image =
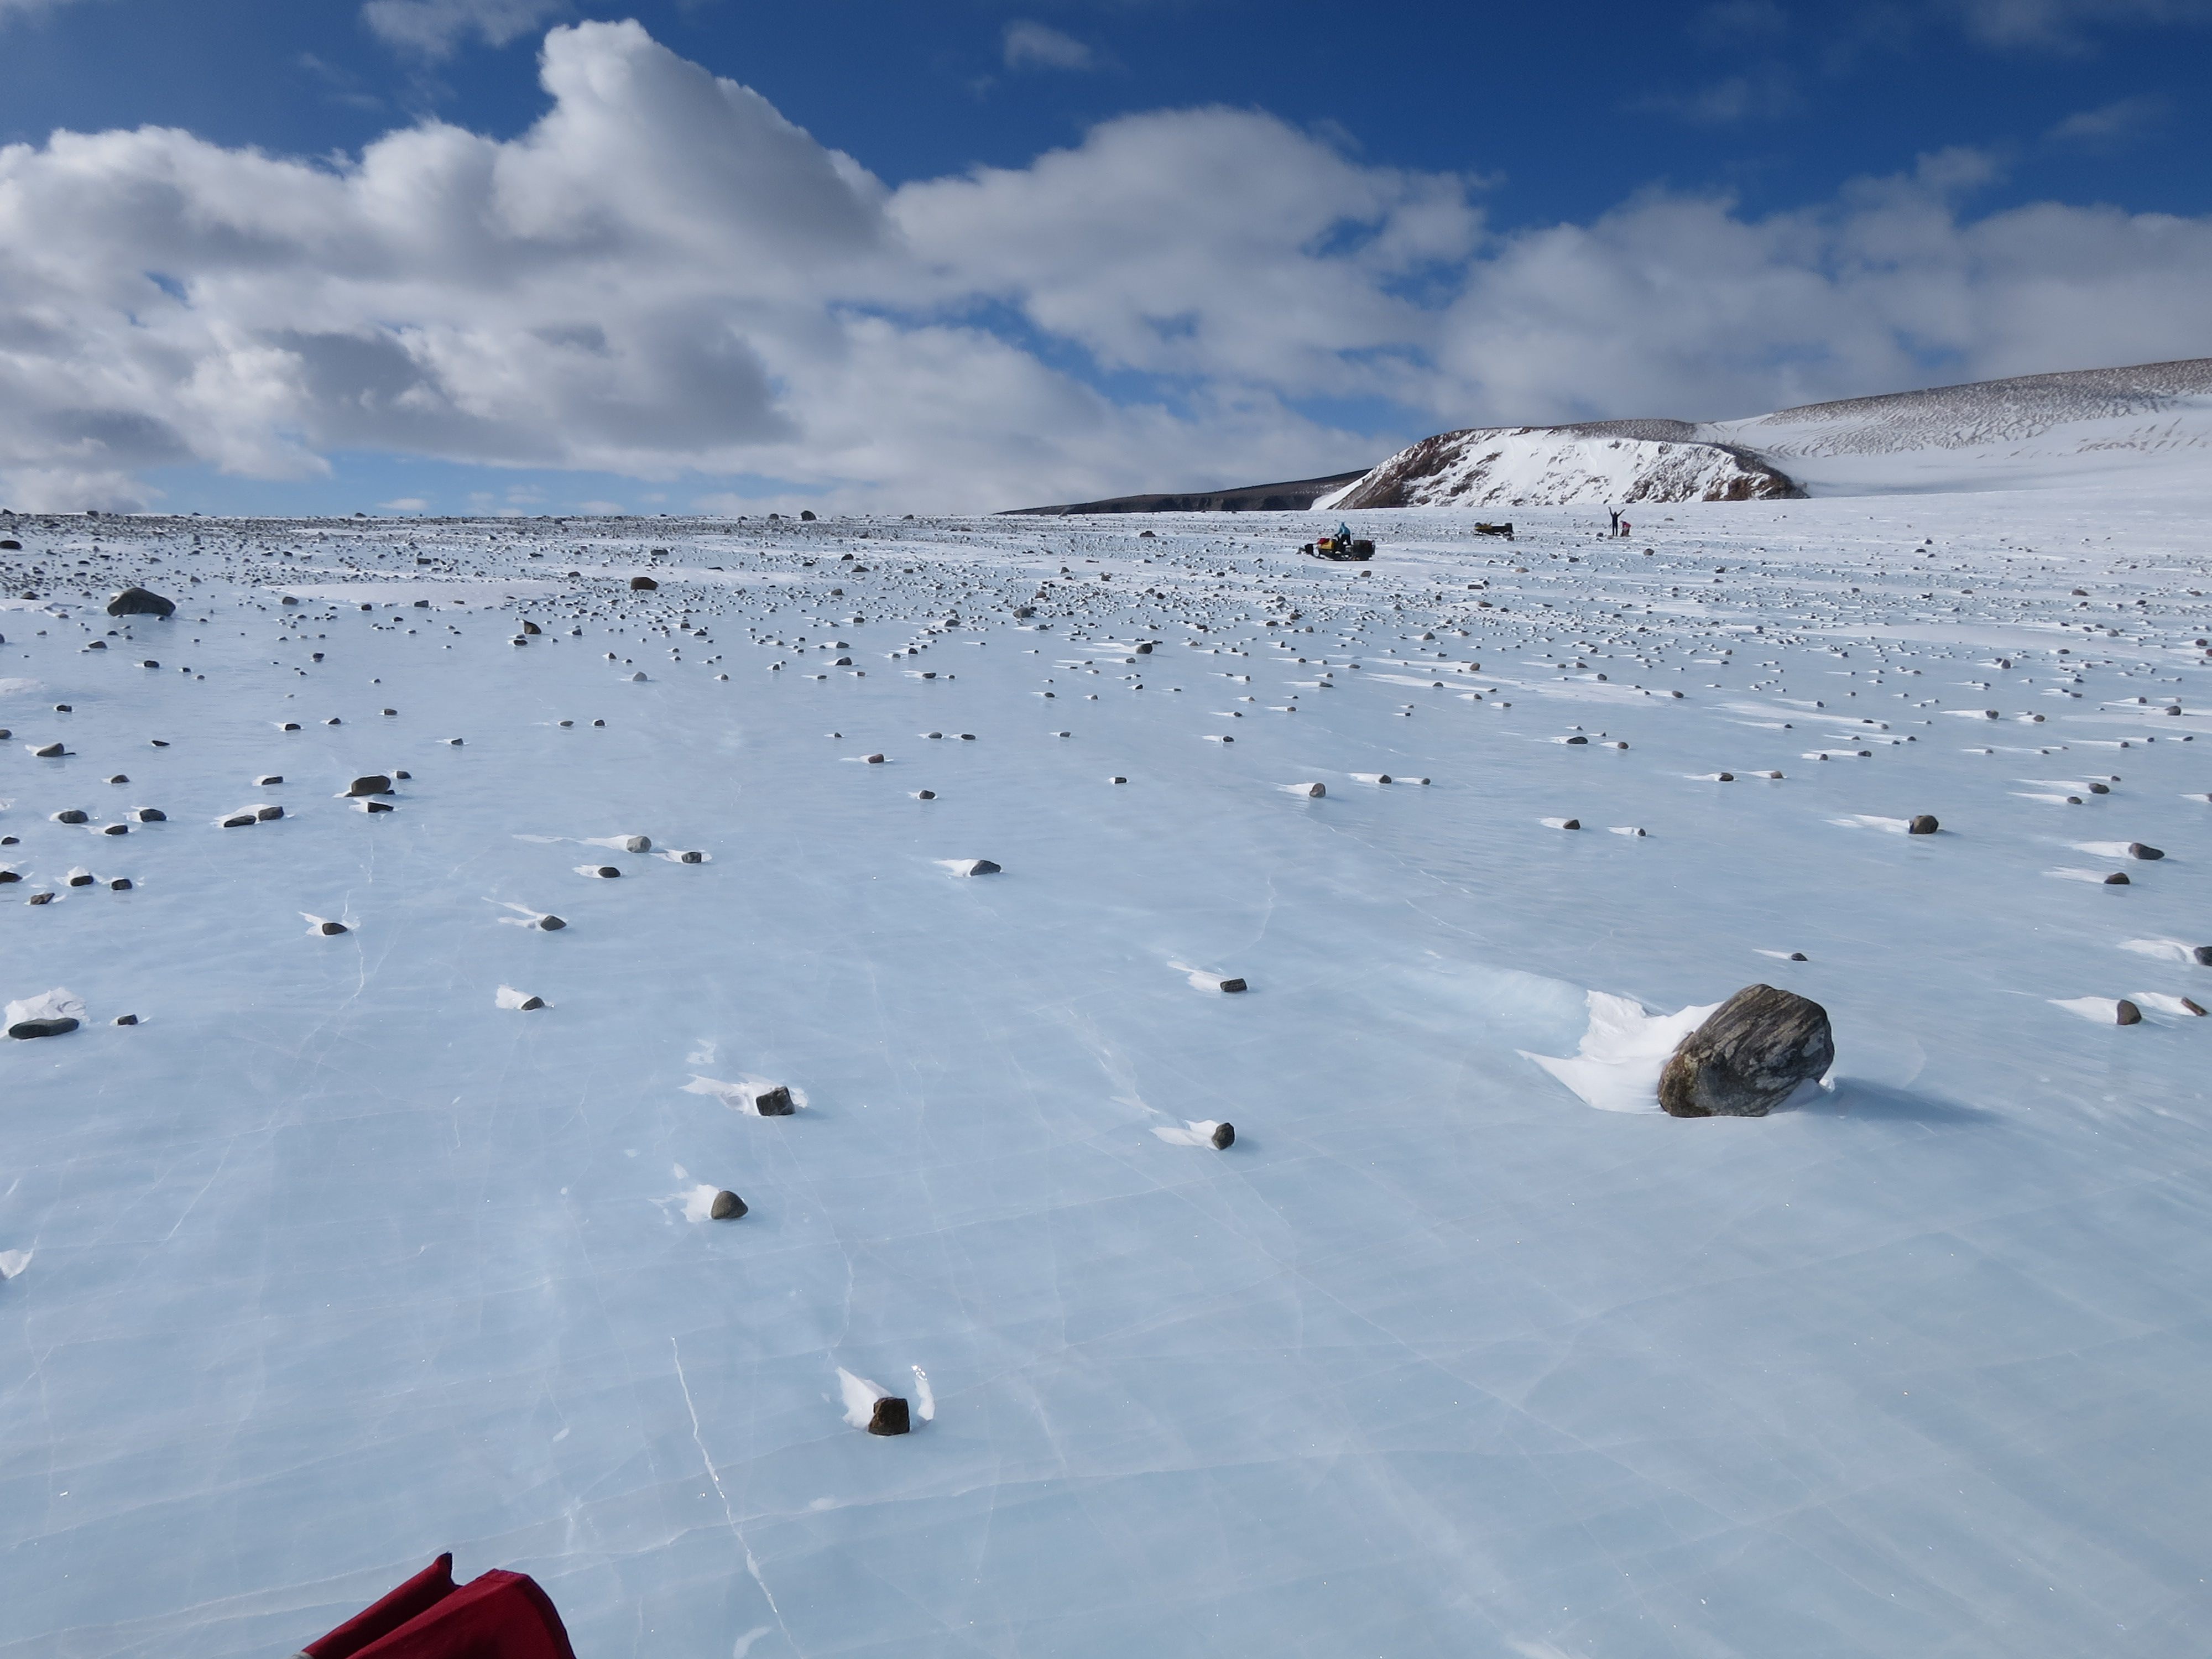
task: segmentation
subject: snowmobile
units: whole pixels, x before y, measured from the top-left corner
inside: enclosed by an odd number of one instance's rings
[[[1299,550],[1304,554],[1334,562],[1365,562],[1373,558],[1374,542],[1364,538],[1344,540],[1334,537],[1325,536],[1302,546]]]
[[[1473,526],[1475,533],[1486,536],[1501,537],[1510,541],[1514,539],[1514,526],[1509,521],[1501,523],[1478,522]]]

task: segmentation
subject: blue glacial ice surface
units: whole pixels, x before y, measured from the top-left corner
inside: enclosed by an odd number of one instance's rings
[[[81,1000],[80,1029],[0,1048],[0,1659],[218,1659],[290,1653],[443,1551],[537,1576],[586,1656],[1799,1656],[2184,1654],[2212,1644],[2203,1541],[2212,1534],[2212,1137],[2207,1133],[2212,787],[2205,524],[2197,502],[2076,491],[1644,507],[1628,542],[1588,509],[1522,512],[1510,544],[1448,509],[1358,515],[1383,550],[1366,568],[1295,557],[1312,524],[1291,517],[484,524],[21,520],[1,621],[0,996]],[[1651,1110],[1649,1054],[1588,1103],[1533,1058],[1575,1058],[1595,1007],[1669,1016],[1765,981],[1824,1004],[1838,1041],[1829,1087],[1764,1120],[1677,1121]],[[174,620],[109,619],[100,605],[132,580],[179,599]],[[879,1390],[915,1403],[907,1437],[854,1428]],[[341,795],[356,775],[403,772],[383,813]]]

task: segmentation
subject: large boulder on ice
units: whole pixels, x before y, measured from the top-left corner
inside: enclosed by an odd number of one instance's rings
[[[120,592],[108,605],[106,611],[109,616],[147,615],[166,619],[173,614],[175,602],[143,587],[133,586]]]
[[[1762,1116],[1803,1083],[1825,1074],[1835,1057],[1832,1036],[1826,1009],[1802,995],[1761,984],[1746,988],[1727,1000],[1677,1046],[1661,1074],[1658,1096],[1663,1109],[1676,1117]]]

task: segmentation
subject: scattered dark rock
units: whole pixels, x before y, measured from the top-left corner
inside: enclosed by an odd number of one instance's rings
[[[705,854],[700,850],[684,850],[673,854],[675,861],[684,864],[695,865],[703,863]]]
[[[2125,872],[2115,872],[2103,878],[2103,884],[2131,884],[2131,879]]]
[[[2141,1024],[2142,1017],[2140,1008],[2131,1000],[2122,999],[2118,1001],[2116,1007],[2116,1023],[2122,1027]]]
[[[250,812],[230,815],[221,820],[221,828],[248,827],[258,822],[256,816]]]
[[[1940,828],[1939,821],[1933,815],[1919,814],[1911,818],[1908,826],[1907,834],[1917,836],[1932,835],[1937,833]]]
[[[36,747],[33,751],[35,757],[44,758],[62,757],[66,752],[64,746],[61,743],[57,742]]]
[[[390,802],[374,798],[364,798],[360,804],[362,809],[369,814],[389,813],[396,811],[396,807]]]
[[[281,819],[285,816],[284,808],[280,805],[270,804],[258,806],[252,810],[257,821],[265,822]]]
[[[106,613],[113,617],[129,615],[149,615],[165,619],[173,615],[176,607],[173,602],[145,588],[132,586],[117,595],[107,605]]]
[[[127,824],[118,823],[104,826],[100,831],[103,836],[116,836],[127,835],[130,831]]]
[[[654,579],[646,576],[641,575],[630,578],[629,587],[633,592],[656,591],[659,585]]]
[[[129,878],[117,878],[108,882],[112,890],[119,891],[133,890],[134,883]]]
[[[1791,952],[1788,959],[1792,962],[1801,963],[1807,962],[1808,958],[1806,954],[1801,951]]]
[[[711,1201],[709,1210],[710,1218],[716,1220],[740,1218],[747,1213],[749,1206],[733,1192],[725,1189],[717,1192]]]
[[[1731,773],[1723,771],[1716,775],[1716,781],[1724,782],[1732,782],[1735,781],[1735,775]]]
[[[792,1115],[795,1114],[795,1106],[787,1085],[776,1085],[755,1096],[753,1104],[757,1114],[763,1116]]]
[[[1229,977],[1221,980],[1217,988],[1221,993],[1232,994],[1243,993],[1248,989],[1247,981],[1241,977]]]
[[[1834,1060],[1832,1036],[1826,1012],[1818,1004],[1796,994],[1760,984],[1748,987],[1731,997],[1679,1045],[1662,1072],[1658,1091],[1662,1107],[1676,1117],[1763,1116],[1802,1083],[1822,1076]]]
[[[62,1035],[78,1029],[80,1022],[75,1018],[61,1017],[58,1018],[29,1019],[17,1022],[8,1028],[8,1036],[12,1038],[24,1040]]]
[[[1235,1143],[1236,1133],[1232,1125],[1225,1121],[1217,1124],[1211,1137],[1211,1143],[1216,1150],[1224,1150]]]
[[[921,800],[932,800],[936,799],[936,793],[933,790],[923,789],[916,792],[915,798]]]
[[[117,1026],[134,1026],[139,1024],[139,1017],[134,1013],[117,1016],[112,1024]]]
[[[547,1006],[543,998],[536,995],[529,995],[517,1006],[519,1010],[526,1012],[542,1010]]]
[[[1559,827],[1565,830],[1579,830],[1581,827],[1578,818],[1569,818],[1563,821]]]
[[[345,934],[349,931],[344,924],[331,921],[325,921],[319,923],[318,932],[324,936],[337,936]]]
[[[2127,849],[2130,856],[2141,860],[2155,860],[2163,859],[2165,855],[2163,850],[2141,842],[2130,842]]]
[[[72,887],[89,886],[94,884],[95,878],[88,873],[79,872],[70,876],[67,879],[67,884]]]
[[[26,902],[31,906],[44,906],[52,904],[54,896],[52,892],[43,891],[33,895]]]
[[[88,823],[88,815],[85,811],[79,809],[64,809],[52,814],[52,822],[73,825],[81,825]]]
[[[385,775],[367,775],[353,779],[345,793],[349,797],[363,797],[392,793],[392,780]]]
[[[1564,740],[1567,745],[1587,745],[1589,739],[1585,735],[1576,734],[1568,737]]]
[[[871,1435],[889,1436],[904,1435],[911,1431],[908,1404],[902,1397],[887,1396],[877,1400],[866,1430]]]
[[[2212,966],[2212,945],[2199,945],[2193,948],[2191,953],[2192,958],[2196,965]]]
[[[2179,999],[2185,1010],[2193,1016],[2205,1017],[2207,1010],[2192,999],[2185,996]]]
[[[540,917],[536,924],[538,928],[544,931],[558,931],[565,928],[568,925],[564,920],[557,915],[549,914]]]

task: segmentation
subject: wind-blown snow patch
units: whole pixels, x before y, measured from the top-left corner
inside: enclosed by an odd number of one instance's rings
[[[1682,1038],[1698,1027],[1720,1005],[1692,1006],[1669,1015],[1653,1015],[1633,1000],[1593,990],[1588,993],[1589,1024],[1574,1057],[1553,1058],[1519,1050],[1591,1106],[1609,1112],[1658,1113],[1657,1085],[1665,1063]]]

